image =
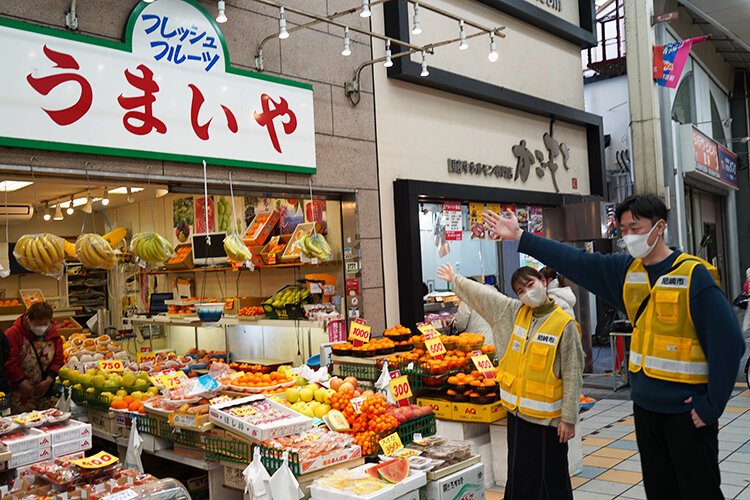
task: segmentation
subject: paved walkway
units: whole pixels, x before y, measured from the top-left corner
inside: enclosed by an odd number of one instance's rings
[[[579,429],[583,436],[583,470],[571,478],[575,500],[646,499],[642,481],[641,466],[635,435],[631,401],[601,399],[592,410],[582,415]],[[720,421],[719,442],[719,457],[723,491],[726,499],[750,500],[750,392],[745,384],[739,382]],[[487,491],[487,500],[502,500],[502,493]]]

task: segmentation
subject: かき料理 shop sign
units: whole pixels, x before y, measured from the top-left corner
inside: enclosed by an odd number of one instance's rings
[[[223,35],[211,16],[195,0],[161,0],[151,3],[139,2],[130,16],[124,42],[117,42],[0,18],[0,38],[3,79],[0,101],[0,145],[190,162],[199,162],[246,167],[312,173],[316,171],[312,85],[232,68]]]

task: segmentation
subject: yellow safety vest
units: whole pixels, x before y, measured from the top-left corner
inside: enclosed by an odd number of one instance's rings
[[[499,365],[500,369],[499,379],[502,404],[510,410],[518,409],[522,414],[537,418],[556,418],[561,416],[563,389],[562,380],[555,376],[553,369],[558,344],[565,328],[568,323],[575,320],[557,305],[553,311],[538,330],[527,346],[527,339],[532,317],[532,309],[524,304],[518,312],[509,344]]]
[[[629,362],[629,371],[636,372],[642,369],[647,376],[668,381],[695,384],[708,383],[708,363],[698,340],[690,310],[690,285],[692,273],[696,266],[703,264],[718,282],[718,270],[704,260],[688,254],[680,254],[671,270],[658,279],[655,286],[651,288],[647,271],[640,259],[635,259],[628,269],[623,287],[623,298],[628,317],[633,325]],[[643,307],[640,316],[638,311]]]

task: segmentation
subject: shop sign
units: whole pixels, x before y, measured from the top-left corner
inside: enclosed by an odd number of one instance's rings
[[[570,150],[566,144],[558,141],[554,138],[554,119],[550,124],[550,131],[542,134],[542,140],[546,153],[537,148],[532,152],[525,139],[521,139],[518,144],[512,146],[511,151],[516,159],[515,170],[511,167],[498,164],[494,165],[457,159],[447,159],[448,173],[479,175],[486,177],[493,176],[499,178],[526,183],[530,175],[532,164],[537,179],[544,179],[546,174],[549,173],[555,192],[560,192],[556,176],[561,163],[565,171],[569,170]]]
[[[461,202],[445,202],[443,209],[443,217],[445,222],[446,234],[446,240],[453,241],[462,241],[462,219]]]
[[[718,157],[720,177],[722,181],[735,187],[738,187],[737,170],[737,156],[730,152],[722,146],[717,144],[718,150]]]
[[[131,14],[123,42],[114,42],[0,17],[0,43],[5,49],[0,55],[3,71],[3,92],[0,98],[0,114],[7,118],[0,123],[0,145],[199,163],[204,160],[211,164],[310,173],[316,172],[312,85],[232,68],[223,35],[208,12],[194,0],[162,0],[152,3],[138,2]]]
[[[694,157],[694,165],[696,170],[712,177],[734,188],[738,188],[737,171],[737,157],[719,144],[696,129],[692,127],[692,141]]]

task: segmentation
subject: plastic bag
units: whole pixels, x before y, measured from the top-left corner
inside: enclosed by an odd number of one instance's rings
[[[239,236],[235,234],[232,234],[225,237],[223,243],[224,249],[230,259],[234,261],[249,264],[253,258],[252,253],[247,247]]]
[[[62,387],[62,393],[57,402],[55,408],[61,411],[70,413],[70,409],[71,397],[70,398],[71,389],[68,387]]]
[[[48,233],[28,235],[21,236],[16,243],[13,252],[15,258],[21,266],[30,271],[57,278],[61,278],[63,271],[65,254],[64,249],[64,240],[58,236]]]
[[[299,370],[299,377],[306,379],[308,384],[315,383],[322,383],[328,381],[330,377],[328,372],[327,367],[321,367],[317,370],[314,370],[307,365],[302,365]]]
[[[142,473],[144,472],[143,466],[141,460],[141,455],[143,443],[143,440],[140,436],[136,425],[132,425],[131,432],[129,438],[124,464],[128,468],[137,470]],[[134,420],[132,424],[136,424]]]
[[[144,261],[152,263],[160,263],[166,261],[174,255],[174,250],[171,244],[163,237],[160,234],[153,232],[148,233],[142,232],[134,235],[131,241],[130,250],[134,255]]]
[[[255,447],[253,459],[251,463],[243,470],[242,474],[245,480],[245,492],[251,500],[272,500],[269,481],[270,477],[261,460],[261,456],[259,447]]]
[[[116,256],[114,250],[101,235],[90,233],[80,235],[76,241],[75,248],[76,258],[88,268],[94,268],[109,269],[115,265],[116,261]]]
[[[382,367],[380,376],[374,384],[377,391],[381,392],[386,394],[387,398],[387,402],[392,403],[394,402],[391,395],[390,390],[390,373],[388,368],[388,364],[387,360],[384,360]]]
[[[284,450],[282,464],[279,468],[273,475],[270,480],[270,486],[273,500],[299,500],[304,496],[299,487],[299,483],[288,465],[288,452]]]

